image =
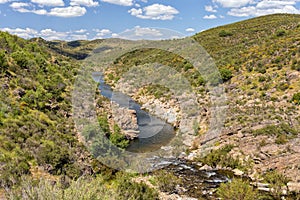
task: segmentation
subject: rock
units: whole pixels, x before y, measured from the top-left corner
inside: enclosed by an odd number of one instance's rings
[[[139,133],[139,131],[133,130],[124,130],[124,135],[125,135],[127,139],[132,140],[138,137]]]
[[[137,111],[122,107],[121,107],[116,104],[114,104],[112,105],[113,111],[113,116],[114,120],[119,126],[122,130],[130,130],[131,133],[133,131],[131,130],[138,131],[138,126],[137,121],[136,112]]]
[[[238,176],[242,176],[244,173],[244,172],[238,169],[234,169],[231,171],[235,174],[234,175]]]
[[[289,191],[291,191],[300,192],[300,183],[298,182],[299,183],[295,182],[288,182],[287,184]]]
[[[206,165],[205,165],[201,167],[200,170],[206,170],[209,171],[214,169],[210,166]]]
[[[300,75],[300,73],[296,71],[288,74],[287,75],[287,80],[290,81],[294,79],[298,79]]]

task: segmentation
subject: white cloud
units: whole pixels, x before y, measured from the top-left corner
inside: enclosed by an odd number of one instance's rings
[[[78,33],[86,33],[88,31],[85,29],[79,29],[81,30],[76,30],[73,32]]]
[[[45,39],[48,40],[60,40],[65,39],[68,35],[68,33],[64,32],[58,32],[54,30],[50,29],[44,29],[40,31],[39,35]]]
[[[189,32],[195,32],[195,29],[193,28],[188,28],[184,31]]]
[[[162,34],[159,30],[152,28],[147,28],[149,27],[144,28],[139,26],[136,26],[135,29],[134,34],[135,32],[135,35],[139,37],[148,36],[153,36],[157,37],[158,36],[162,36]]]
[[[60,7],[56,7],[49,10],[51,11],[48,11],[44,9],[40,9],[36,10],[32,5],[28,3],[18,2],[14,2],[9,6],[14,10],[18,12],[25,13],[34,13],[40,15],[45,15],[61,17],[76,17],[84,15],[86,12],[86,8],[78,6]]]
[[[90,0],[71,0],[70,3],[71,6],[78,6],[80,5],[90,7],[95,7],[99,5],[100,4],[96,1]]]
[[[205,11],[210,12],[216,12],[218,11],[211,6],[205,6]]]
[[[0,4],[3,4],[9,2],[9,0],[0,0]]]
[[[235,8],[247,5],[248,4],[253,2],[253,0],[213,0],[214,3],[218,3],[222,5],[224,7],[231,8]]]
[[[72,31],[62,32],[56,31],[52,29],[49,28],[38,31],[30,28],[18,28],[14,29],[10,28],[0,28],[1,31],[9,32],[10,33],[26,39],[37,37],[41,37],[47,40],[63,40],[67,41],[78,40],[87,40],[89,35],[89,33],[84,29]]]
[[[172,20],[175,16],[175,15],[179,13],[179,11],[174,8],[173,7],[160,4],[154,4],[149,6],[142,8],[144,9],[138,8],[140,9],[133,8],[128,11],[131,15],[135,16],[142,19],[163,20]]]
[[[13,28],[1,28],[0,30],[5,32],[9,32],[10,33],[18,36],[24,38],[28,39],[29,38],[35,37],[38,33],[36,30],[28,28],[23,29],[21,28],[11,29]]]
[[[75,17],[82,16],[86,13],[86,9],[84,7],[74,6],[68,6],[70,7],[56,8],[52,8],[47,14],[47,15],[61,17]]]
[[[10,7],[14,9],[19,9],[25,7],[29,7],[30,5],[31,4],[20,2],[12,2],[14,3],[10,4]]]
[[[39,5],[40,6],[64,6],[64,4],[63,0],[31,0],[32,3],[35,3]]]
[[[125,6],[132,6],[133,4],[133,0],[103,0],[101,1],[105,2],[118,5]]]
[[[112,33],[111,30],[107,29],[100,29],[102,30],[98,29],[94,29],[95,32],[97,32],[97,36],[104,36]]]
[[[205,19],[216,19],[218,17],[216,16],[212,14],[213,15],[206,15],[202,18]]]
[[[228,13],[228,15],[239,17],[259,16],[271,14],[280,13],[285,13],[300,14],[300,10],[295,7],[296,1],[290,0],[281,1],[277,0],[263,0],[261,1],[256,3],[256,5],[239,8],[232,8]]]
[[[14,9],[13,10],[18,12],[25,13],[34,13],[40,15],[46,15],[47,13],[47,11],[43,9],[36,10],[34,9],[29,10],[31,9],[27,9],[32,7],[32,5],[28,3],[18,2],[12,2],[14,3],[10,4],[10,7]]]
[[[132,29],[128,29],[121,33],[117,34],[114,33],[113,32],[112,37],[117,38],[115,37],[129,40],[162,40],[166,39],[181,38],[186,36],[183,34],[172,30],[166,29],[157,28],[145,27],[136,26]]]

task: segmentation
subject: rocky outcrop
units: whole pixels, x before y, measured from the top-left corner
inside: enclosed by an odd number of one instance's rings
[[[123,107],[121,107],[115,103],[112,103],[112,117],[115,123],[119,126],[126,137],[131,140],[138,137],[139,132],[138,128],[136,112],[137,111],[133,110]]]

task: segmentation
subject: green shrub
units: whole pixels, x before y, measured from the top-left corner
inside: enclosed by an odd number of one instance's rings
[[[177,185],[181,184],[181,179],[176,176],[172,173],[164,170],[159,170],[154,173],[155,178],[155,182],[156,182],[160,190],[164,192],[168,192],[171,193],[175,191]]]
[[[109,136],[109,139],[113,144],[122,149],[124,149],[129,146],[129,141],[121,132],[121,130],[119,126],[115,124],[113,128],[114,128],[114,132]]]
[[[238,168],[243,168],[245,167],[240,164],[239,159],[234,158],[227,154],[232,150],[233,146],[234,145],[227,145],[219,149],[211,151],[210,153],[203,157],[198,159],[201,163],[206,164],[210,166],[215,167],[218,165],[225,167]]]
[[[231,70],[224,68],[222,68],[218,71],[220,71],[220,74],[223,81],[225,82],[229,80],[233,77],[232,72]]]
[[[281,29],[277,31],[276,32],[276,36],[281,37],[285,35],[286,35],[286,31]]]
[[[233,33],[229,31],[223,30],[219,32],[219,36],[222,37],[228,37],[233,35]]]
[[[297,135],[297,131],[288,125],[284,123],[280,123],[282,124],[274,125],[268,125],[263,128],[253,131],[253,133],[255,136],[260,135],[269,135],[276,136],[276,138],[275,142],[278,144],[283,144],[287,142],[288,140],[293,138]]]
[[[295,93],[292,98],[291,100],[293,100],[291,101],[297,105],[300,105],[300,91],[299,93]]]
[[[143,182],[139,183],[132,181],[132,177],[130,175],[120,172],[118,172],[116,177],[116,181],[117,185],[116,185],[118,197],[117,199],[120,200],[145,200],[149,199],[154,200],[158,200],[158,194],[156,190],[150,187],[144,183]]]
[[[273,189],[271,192],[271,196],[275,199],[281,199],[281,196],[283,187],[286,187],[288,182],[291,180],[287,178],[287,177],[281,174],[276,171],[270,171],[263,175],[263,177],[266,183],[269,183],[270,185],[269,187]]]
[[[253,200],[257,198],[258,198],[258,192],[252,187],[248,181],[245,181],[241,179],[233,179],[231,182],[227,183],[222,183],[218,189],[217,190],[217,196],[222,200]]]

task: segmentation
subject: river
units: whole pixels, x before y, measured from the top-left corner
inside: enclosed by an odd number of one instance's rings
[[[172,140],[176,133],[173,126],[165,122],[165,121],[142,110],[140,105],[127,95],[120,92],[116,92],[107,84],[105,82],[102,75],[97,73],[98,74],[93,74],[93,78],[99,82],[100,94],[112,101],[116,103],[121,107],[132,109],[136,111],[138,125],[140,133],[138,138],[131,142],[130,146],[125,150],[133,152],[141,152],[154,151],[168,144],[170,140]],[[162,168],[173,173],[182,180],[182,187],[185,195],[196,198],[201,197],[208,199],[213,198],[213,193],[220,184],[229,181],[233,174],[228,171],[207,170],[201,169],[201,165],[183,159],[173,158],[167,158],[163,160],[159,157],[161,168]],[[176,191],[182,195],[182,191]]]

